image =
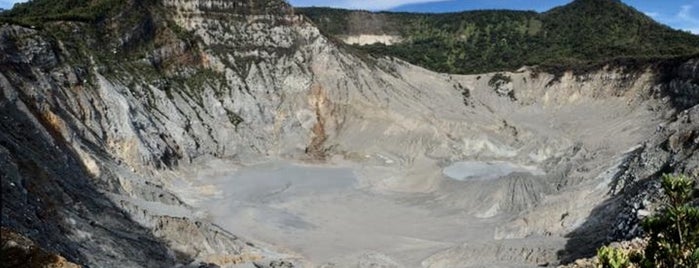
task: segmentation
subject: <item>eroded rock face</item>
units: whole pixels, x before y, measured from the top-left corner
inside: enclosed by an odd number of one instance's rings
[[[451,209],[479,217],[500,219],[491,239],[473,244],[453,245],[426,259],[408,263],[378,253],[354,262],[407,266],[443,267],[476,265],[490,262],[527,265],[556,262],[566,235],[583,229],[582,237],[593,231],[596,241],[607,237],[599,222],[620,222],[612,237],[624,236],[636,232],[624,217],[639,212],[635,205],[656,190],[642,185],[662,172],[697,173],[696,91],[697,61],[678,63],[670,77],[653,68],[634,74],[612,67],[580,75],[569,73],[559,76],[524,69],[520,72],[459,76],[434,73],[394,59],[364,59],[336,47],[308,22],[272,1],[248,6],[246,1],[165,1],[148,24],[137,24],[152,29],[132,32],[134,36],[110,39],[107,55],[95,48],[75,49],[82,41],[56,39],[49,32],[8,25],[0,27],[0,128],[0,166],[2,173],[2,225],[10,227],[74,262],[96,266],[164,266],[205,263],[220,265],[251,263],[273,267],[307,264],[298,253],[279,253],[256,245],[211,223],[210,218],[177,195],[175,180],[213,158],[248,163],[275,157],[301,161],[348,161],[365,166],[358,178],[360,185],[378,192],[431,194]],[[466,184],[442,180],[441,167],[462,160],[510,162],[540,168],[544,174],[513,173],[492,182],[477,181]],[[622,205],[609,206],[598,215],[593,209],[611,196],[610,192],[623,192],[633,211]],[[150,33],[153,43],[135,58],[127,41]],[[508,76],[507,95],[493,88],[488,82],[496,76]],[[74,33],[86,25],[65,23],[60,25]],[[98,37],[79,32],[87,45]]]
[[[79,268],[79,265],[69,262],[64,258],[59,255],[53,254],[45,251],[35,244],[34,242],[19,234],[15,233],[8,229],[3,228],[0,232],[2,236],[2,262],[5,267],[36,267],[59,268]]]

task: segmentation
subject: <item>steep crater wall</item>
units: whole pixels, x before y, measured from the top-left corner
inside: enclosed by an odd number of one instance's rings
[[[498,261],[517,264],[552,262],[572,254],[555,255],[568,235],[597,243],[607,238],[598,222],[622,221],[631,210],[612,218],[614,205],[600,213],[596,207],[622,190],[633,199],[647,191],[633,190],[663,172],[696,172],[694,110],[697,103],[697,61],[678,62],[666,68],[652,67],[635,73],[614,67],[577,74],[552,75],[525,68],[518,72],[462,76],[434,73],[395,59],[363,58],[335,46],[300,16],[235,13],[214,1],[166,1],[152,32],[154,43],[138,53],[123,53],[125,43],[114,39],[112,55],[81,45],[94,37],[76,30],[85,26],[78,23],[58,23],[55,29],[74,33],[73,37],[5,24],[0,31],[2,111],[3,226],[11,227],[72,261],[100,266],[128,260],[135,266],[167,266],[177,263],[208,262],[220,264],[259,262],[266,265],[279,258],[303,263],[301,255],[277,253],[238,237],[217,226],[179,196],[177,180],[215,158],[246,164],[273,158],[316,163],[346,161],[362,166],[357,172],[357,183],[373,192],[421,195],[422,201],[481,218],[498,220],[492,237],[478,243],[451,247],[422,262],[422,266],[466,266]],[[444,180],[442,169],[457,161],[502,161],[539,168],[543,174],[514,173],[492,181],[460,182]],[[632,223],[615,229],[617,237],[633,233]],[[649,166],[648,159],[659,159]]]

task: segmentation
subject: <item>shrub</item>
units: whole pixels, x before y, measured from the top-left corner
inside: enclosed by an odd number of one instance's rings
[[[664,209],[658,214],[645,219],[642,225],[650,238],[649,243],[645,251],[645,257],[641,264],[645,267],[673,268],[678,267],[699,267],[699,209],[688,204],[697,194],[694,188],[695,182],[686,176],[680,175],[664,175],[662,179],[662,185],[668,200]]]
[[[497,73],[489,80],[488,85],[494,88],[499,88],[503,85],[512,82],[512,78],[501,73]]]
[[[598,263],[597,267],[602,268],[626,268],[630,266],[631,262],[628,254],[621,249],[607,246],[603,246],[597,250]]]

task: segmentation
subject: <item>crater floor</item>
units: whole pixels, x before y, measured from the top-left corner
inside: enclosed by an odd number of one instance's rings
[[[411,267],[421,266],[421,262],[435,253],[467,243],[495,243],[495,224],[511,216],[505,214],[486,218],[473,216],[465,210],[455,209],[449,202],[448,193],[440,188],[430,193],[405,193],[384,191],[364,186],[356,174],[361,174],[362,167],[355,164],[343,164],[328,166],[301,164],[282,161],[272,161],[246,166],[239,166],[227,172],[200,172],[196,179],[190,181],[197,191],[186,193],[188,200],[224,229],[263,244],[274,245],[299,254],[314,265],[333,264],[341,267],[362,262],[392,266]],[[476,168],[468,177],[475,180],[488,179],[495,188],[500,176],[513,172],[516,165],[503,162],[492,164],[477,162],[468,162]],[[469,181],[454,181],[444,176],[440,179],[466,188]],[[487,173],[479,167],[488,167]],[[459,166],[461,172],[467,167]]]

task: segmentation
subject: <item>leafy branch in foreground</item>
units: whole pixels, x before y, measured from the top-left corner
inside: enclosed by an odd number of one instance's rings
[[[690,203],[699,195],[699,191],[695,190],[695,181],[684,175],[673,175],[667,174],[662,177],[661,185],[667,198],[667,202],[657,214],[644,219],[642,226],[646,232],[648,241],[643,254],[636,250],[629,251],[622,249],[605,246],[597,250],[597,257],[596,266],[600,268],[628,268],[632,267],[655,268],[699,267],[699,208]]]
[[[668,198],[668,203],[661,213],[647,218],[643,221],[643,226],[650,238],[649,243],[645,251],[645,258],[641,263],[643,267],[699,267],[699,209],[689,204],[696,196],[697,192],[694,188],[696,182],[684,175],[663,175],[662,186]]]
[[[625,268],[631,266],[630,258],[628,253],[621,249],[608,246],[603,246],[597,250],[598,266],[602,268]]]

